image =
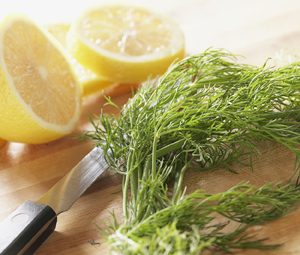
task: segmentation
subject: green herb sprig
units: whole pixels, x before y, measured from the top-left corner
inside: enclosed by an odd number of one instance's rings
[[[185,200],[182,184],[185,172],[189,167],[203,171],[222,165],[235,172],[230,165],[234,162],[242,164],[241,157],[249,155],[249,164],[252,168],[252,158],[258,154],[256,142],[273,141],[284,145],[296,155],[295,169],[290,181],[299,174],[300,145],[299,106],[300,73],[298,62],[278,69],[266,66],[258,67],[236,63],[236,56],[224,50],[207,49],[204,53],[188,57],[173,66],[154,84],[150,82],[141,87],[138,91],[119,112],[119,116],[104,114],[97,116],[99,123],[90,119],[95,129],[84,134],[80,139],[90,139],[103,148],[110,168],[115,172],[123,175],[123,200],[124,224],[118,227],[110,239],[112,248],[121,251],[125,254],[168,254],[167,249],[154,253],[148,252],[158,246],[159,231],[166,231],[166,241],[175,253],[177,242],[187,242],[177,250],[179,255],[182,248],[194,251],[186,254],[198,254],[203,248],[214,247],[224,250],[237,247],[268,248],[259,242],[249,242],[242,238],[234,241],[246,228],[242,228],[229,235],[222,235],[214,231],[206,238],[200,234],[202,227],[206,228],[211,219],[209,215],[213,210],[207,210],[207,214],[182,218],[182,225],[188,228],[178,227],[180,222],[179,215],[171,212],[182,208],[185,212],[195,205],[190,196]],[[260,210],[259,206],[246,217],[243,206],[222,206],[221,200],[226,204],[225,198],[220,200],[215,211],[233,220],[242,221],[243,216],[248,220],[245,224],[259,223],[274,219],[286,213],[277,209],[271,215],[269,210]],[[134,248],[136,241],[133,229],[139,228],[143,224],[147,225],[137,236],[142,243],[153,239],[153,246],[143,246],[143,251]],[[265,186],[262,190],[268,190],[265,194],[261,193],[259,199],[264,205],[274,190],[274,186]],[[161,214],[167,217],[166,225],[161,225],[153,232],[151,220],[158,220]],[[288,206],[292,207],[299,198],[297,191]],[[274,199],[272,206],[280,209],[282,201]],[[168,196],[170,179],[173,181],[172,194]],[[290,186],[283,190],[283,197],[289,194]],[[242,184],[234,188],[239,191],[246,187]],[[116,106],[110,98],[106,98],[109,104]],[[254,199],[259,197],[254,195],[249,203],[256,203]],[[176,237],[168,239],[168,233],[173,233]],[[198,191],[191,196],[200,199]],[[188,236],[183,241],[182,236]],[[242,192],[239,196],[244,197]]]
[[[253,241],[250,235],[240,235],[246,230],[249,225],[262,223],[282,216],[291,211],[291,209],[300,198],[300,186],[294,187],[290,184],[282,187],[275,185],[267,184],[259,188],[251,186],[246,183],[241,183],[225,192],[212,195],[199,190],[188,196],[181,197],[177,204],[173,204],[169,200],[170,206],[151,215],[137,224],[132,224],[128,222],[120,227],[118,225],[114,230],[116,232],[108,236],[108,242],[113,250],[125,254],[123,251],[126,246],[126,254],[198,254],[204,249],[213,249],[224,252],[230,252],[232,248],[245,248],[276,249],[281,245],[262,245],[263,239]],[[227,233],[220,231],[227,225],[227,221],[222,223],[214,224],[212,222],[215,218],[212,213],[221,214],[227,218],[247,225],[240,225],[235,231]],[[168,200],[167,193],[164,200]]]

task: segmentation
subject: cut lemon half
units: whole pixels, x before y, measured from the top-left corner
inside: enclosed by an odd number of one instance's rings
[[[184,56],[184,36],[179,26],[167,17],[145,8],[120,4],[110,4],[93,7],[85,11],[79,17],[72,25],[67,37],[67,46],[73,56],[85,67],[89,69],[96,74],[113,81],[127,83],[139,83],[145,81],[151,75],[153,79],[158,75],[163,74],[176,59],[182,59]]]
[[[81,107],[81,92],[78,80],[72,66],[67,57],[63,48],[48,32],[25,15],[21,14],[9,14],[0,25],[0,137],[9,141],[35,144],[48,142],[59,138],[72,132],[76,127],[79,120]]]
[[[73,58],[70,56],[73,65],[80,84],[82,87],[83,97],[87,97],[117,85],[118,83],[105,79],[100,76],[95,74],[90,70],[85,68]],[[50,33],[61,43],[64,48],[66,48],[66,36],[70,28],[70,24],[63,24],[57,23],[59,24],[50,24],[45,26],[46,30]]]

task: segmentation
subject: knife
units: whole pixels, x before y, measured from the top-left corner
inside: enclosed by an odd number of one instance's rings
[[[2,222],[0,224],[0,255],[10,255],[33,254],[38,248],[48,237],[54,231],[57,220],[57,215],[68,210],[93,182],[108,168],[103,151],[100,147],[96,147],[87,155],[67,174],[58,182],[43,196],[37,202],[27,201],[22,205]]]

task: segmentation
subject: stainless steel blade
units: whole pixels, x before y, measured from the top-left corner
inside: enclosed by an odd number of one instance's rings
[[[87,155],[67,174],[46,193],[38,202],[45,205],[49,205],[56,213],[57,215],[63,212],[68,210],[75,202],[85,191],[108,167],[107,163],[105,161],[103,151],[100,147],[96,147]]]

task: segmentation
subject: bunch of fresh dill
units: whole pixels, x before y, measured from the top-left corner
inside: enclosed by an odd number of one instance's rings
[[[259,67],[236,63],[236,56],[224,50],[207,49],[204,53],[188,57],[174,65],[154,85],[150,82],[141,87],[138,91],[119,112],[119,117],[106,114],[97,117],[100,122],[93,122],[95,130],[86,132],[80,139],[90,139],[103,148],[110,167],[115,172],[123,175],[123,209],[125,221],[120,227],[116,221],[107,225],[108,242],[112,251],[117,251],[123,254],[200,254],[203,249],[215,249],[226,252],[236,248],[249,248],[270,249],[278,247],[264,245],[261,240],[251,241],[248,236],[241,235],[249,225],[265,222],[279,217],[290,211],[300,199],[300,188],[292,183],[282,186],[266,184],[259,189],[243,183],[223,193],[212,195],[198,191],[186,197],[182,187],[184,174],[187,168],[206,170],[222,165],[233,171],[229,165],[233,162],[241,163],[240,158],[245,155],[249,155],[249,165],[252,165],[252,158],[258,151],[255,142],[271,141],[286,145],[296,156],[295,170],[291,180],[298,175],[300,152],[298,147],[300,143],[299,109],[300,73],[297,63],[277,69],[265,66]],[[244,225],[228,235],[221,232],[224,223],[212,224],[212,213],[217,213]],[[115,105],[108,97],[108,104]],[[171,196],[169,184],[172,179]]]

